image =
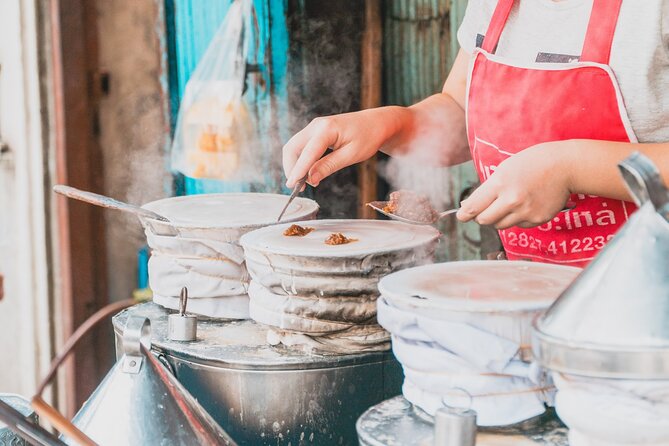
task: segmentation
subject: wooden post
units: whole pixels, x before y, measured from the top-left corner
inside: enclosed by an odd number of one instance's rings
[[[94,83],[97,73],[97,33],[94,3],[83,0],[54,0],[49,2],[51,26],[51,50],[53,67],[53,104],[55,143],[55,174],[57,183],[67,184],[81,189],[104,193],[103,184],[102,156],[97,139],[97,103],[99,96]],[[58,225],[58,267],[60,291],[58,295],[62,316],[60,324],[62,338],[67,339],[81,323],[107,302],[104,228],[101,209],[60,197],[55,202]],[[97,386],[113,363],[113,333],[109,326],[97,329],[90,343],[79,345],[74,354],[74,360],[65,364],[65,415],[70,418]]]
[[[361,65],[362,69],[361,84],[361,109],[377,107],[381,105],[382,77],[382,25],[381,0],[365,0],[365,27],[362,39],[362,50]],[[366,206],[366,203],[377,199],[377,161],[375,157],[360,164],[358,168],[358,195],[359,199],[358,218],[376,218],[375,212]]]

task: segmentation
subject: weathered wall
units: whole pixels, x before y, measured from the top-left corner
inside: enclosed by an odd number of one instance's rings
[[[166,137],[169,127],[166,95],[166,70],[164,66],[163,13],[161,0],[97,0],[99,38],[99,52],[101,72],[108,75],[108,92],[103,96],[100,106],[100,141],[104,155],[104,179],[107,195],[139,205],[171,194],[171,177],[167,172],[167,162],[165,157]],[[136,254],[138,249],[146,243],[138,221],[133,217],[119,212],[110,211],[106,213],[109,290],[112,300],[125,299],[136,286]]]

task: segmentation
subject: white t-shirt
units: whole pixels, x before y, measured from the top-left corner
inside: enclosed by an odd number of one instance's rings
[[[626,109],[639,142],[669,142],[669,0],[623,0],[611,50],[610,65],[619,83]],[[578,60],[581,53],[592,6],[592,0],[517,0],[511,12],[495,53],[520,63],[567,62]],[[481,44],[498,0],[469,0],[464,20],[458,32],[458,40],[462,48],[470,53]]]

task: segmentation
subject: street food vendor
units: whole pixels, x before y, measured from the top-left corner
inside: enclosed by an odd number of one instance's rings
[[[284,166],[290,188],[308,172],[308,182],[315,187],[333,172],[372,157],[378,151],[413,162],[448,166],[472,160],[483,184],[462,203],[457,218],[497,227],[508,258],[581,266],[587,264],[625,222],[635,208],[617,170],[617,163],[635,151],[642,151],[658,165],[665,179],[669,176],[669,0],[470,0],[458,36],[461,48],[441,92],[409,107],[389,106],[315,119],[284,146]],[[329,147],[334,150],[323,157]]]

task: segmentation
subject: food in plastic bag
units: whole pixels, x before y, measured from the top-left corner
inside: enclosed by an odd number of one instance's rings
[[[250,15],[252,4],[250,0],[237,0],[232,3],[226,16],[188,82],[180,107],[172,149],[172,169],[194,178],[209,178],[227,180],[243,180],[251,181],[260,174],[260,169],[255,166],[258,156],[253,157],[253,150],[259,146],[255,130],[255,118],[249,113],[243,97],[249,32],[245,32]]]

